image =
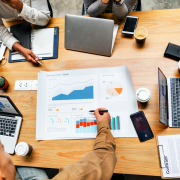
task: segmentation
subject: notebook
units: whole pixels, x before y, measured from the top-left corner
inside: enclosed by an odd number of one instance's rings
[[[31,30],[31,36],[30,41],[31,39],[31,44],[32,48],[31,49],[34,53],[36,55],[41,59],[43,60],[48,59],[54,59],[58,58],[58,50],[59,32],[59,27],[50,27],[46,28],[40,29],[35,29]],[[19,62],[26,61],[26,59],[20,54],[13,54],[9,53],[9,61],[10,63],[15,62]]]

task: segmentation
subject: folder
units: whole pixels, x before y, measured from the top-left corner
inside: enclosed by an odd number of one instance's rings
[[[161,176],[163,179],[167,179],[178,178],[180,177],[180,144],[179,146],[180,139],[180,135],[166,135],[164,136],[157,136],[157,143],[159,154],[160,165],[161,171]]]
[[[40,58],[41,60],[52,59],[57,59],[58,57],[58,49],[59,35],[59,27],[47,27],[50,28],[54,28],[54,37],[53,52],[53,56],[51,57],[44,57]],[[12,60],[12,56],[10,52],[9,54],[9,58],[8,62],[10,63],[19,62],[28,61],[26,59],[16,60]]]

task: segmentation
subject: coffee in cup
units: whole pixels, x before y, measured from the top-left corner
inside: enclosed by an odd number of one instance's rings
[[[147,29],[142,27],[137,28],[134,32],[134,34],[137,44],[141,46],[144,45],[145,41],[147,37],[148,33]]]
[[[25,142],[21,142],[17,144],[15,149],[15,153],[19,156],[24,157],[22,156],[30,155],[32,153],[33,149],[33,147]]]

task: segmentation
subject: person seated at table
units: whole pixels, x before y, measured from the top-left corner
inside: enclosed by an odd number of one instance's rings
[[[26,21],[36,25],[42,26],[46,26],[48,23],[51,17],[50,16],[50,12],[48,6],[47,0],[0,0],[0,41],[2,41],[10,50],[14,50],[13,49],[17,51],[25,57],[27,61],[31,61],[32,62],[37,63],[36,61],[40,59],[32,52],[32,51],[21,46],[18,41],[8,30],[4,25],[2,21],[26,20]]]
[[[85,8],[88,14],[93,17],[97,17],[98,16],[104,12],[110,12],[114,13],[114,14],[118,19],[122,19],[128,15],[131,11],[137,1],[138,0],[84,0],[84,2]]]
[[[116,145],[113,137],[111,133],[109,124],[110,120],[110,114],[107,112],[99,115],[99,110],[104,110],[104,108],[97,108],[94,113],[96,117],[97,121],[97,134],[95,142],[93,149],[78,161],[76,163],[62,167],[60,168],[59,173],[52,179],[67,180],[109,180],[111,179],[115,166],[117,160],[115,152]],[[5,152],[3,148],[2,144],[0,144],[0,179],[2,178],[5,180],[14,180],[16,172],[12,161],[10,155]],[[21,177],[23,174],[22,180],[26,180],[30,179],[37,180],[46,179],[47,175],[41,169],[40,175],[33,173],[33,168],[22,167],[20,170],[18,167],[18,171]],[[34,172],[38,173],[38,169]]]

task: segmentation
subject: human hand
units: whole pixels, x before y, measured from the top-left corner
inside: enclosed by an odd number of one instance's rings
[[[14,180],[15,178],[16,171],[10,155],[5,152],[2,144],[0,142],[0,180]]]
[[[108,4],[109,0],[102,0],[102,3],[107,4]]]
[[[96,117],[97,123],[101,121],[107,121],[109,125],[110,120],[110,116],[109,112],[101,113],[100,114],[99,110],[107,110],[104,108],[99,108],[95,110],[94,113]]]
[[[15,49],[17,51],[25,57],[27,61],[37,63],[37,62],[39,59],[40,58],[36,56],[31,50],[27,49],[22,46],[17,42],[16,41],[13,45],[13,49]]]
[[[39,59],[40,58],[36,56],[31,50],[24,48],[21,52],[21,54],[25,57],[28,62],[32,62],[37,63],[37,62]]]

